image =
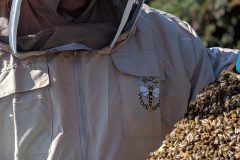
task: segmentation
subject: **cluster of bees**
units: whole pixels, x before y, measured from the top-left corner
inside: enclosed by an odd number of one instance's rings
[[[150,153],[150,160],[199,160],[227,160],[240,160],[240,76],[232,72],[225,71],[223,72],[219,81],[213,82],[207,87],[203,89],[197,97],[196,100],[190,103],[185,117],[176,124],[173,131],[169,134],[163,142],[161,147],[157,151]]]

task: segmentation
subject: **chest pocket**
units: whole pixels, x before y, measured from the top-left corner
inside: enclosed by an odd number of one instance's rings
[[[37,62],[26,62],[22,61],[18,62],[11,62],[16,60],[13,60],[0,62],[2,66],[0,74],[0,115],[1,119],[0,124],[0,148],[5,148],[4,153],[0,155],[8,155],[8,159],[11,152],[10,150],[14,150],[19,159],[46,159],[52,136],[52,113],[50,99],[48,90],[49,82],[49,77],[47,64],[45,61]],[[7,125],[9,127],[3,127]],[[10,144],[11,141],[14,144]]]
[[[131,52],[133,53],[117,53],[112,55],[113,61],[115,65],[118,70],[118,77],[120,88],[121,95],[122,112],[122,116],[124,129],[124,133],[125,137],[150,137],[161,136],[160,109],[161,105],[161,83],[165,80],[164,67],[163,63],[157,58],[155,54],[151,52],[137,53]]]

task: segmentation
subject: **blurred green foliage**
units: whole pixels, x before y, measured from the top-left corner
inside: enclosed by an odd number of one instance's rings
[[[240,0],[147,0],[146,2],[152,7],[171,13],[190,23],[202,39],[205,44],[209,47],[217,46],[231,48],[240,48]]]

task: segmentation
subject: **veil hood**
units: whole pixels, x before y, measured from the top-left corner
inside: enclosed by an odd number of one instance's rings
[[[85,5],[79,4],[70,5],[74,11],[74,15],[68,12],[61,7],[61,0],[43,0],[39,1],[33,0],[2,0],[0,3],[0,41],[9,45],[13,53],[33,51],[48,51],[59,50],[93,49],[95,50],[113,46],[119,36],[125,32],[129,31],[133,26],[136,20],[138,14],[143,3],[143,0],[89,0]],[[68,0],[69,4],[72,0]]]

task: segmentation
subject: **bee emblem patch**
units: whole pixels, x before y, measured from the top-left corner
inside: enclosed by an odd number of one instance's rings
[[[140,103],[147,111],[151,112],[157,110],[160,106],[160,99],[159,97],[160,93],[159,82],[158,78],[152,77],[144,77],[140,79],[140,83],[139,90],[140,90],[139,97]]]

